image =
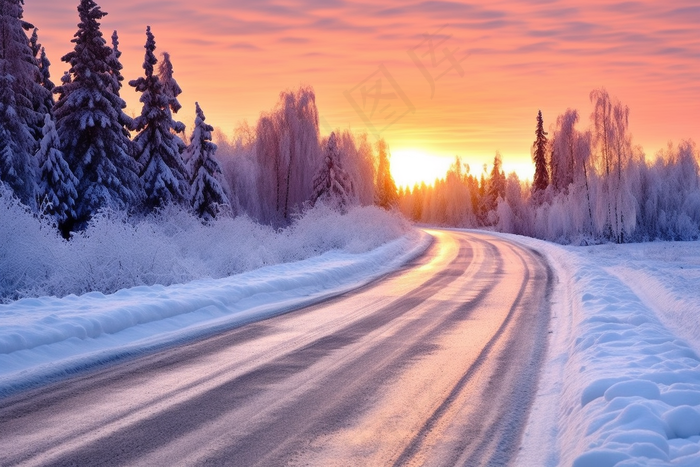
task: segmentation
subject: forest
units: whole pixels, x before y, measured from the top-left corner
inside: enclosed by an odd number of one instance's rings
[[[569,109],[557,117],[549,132],[545,132],[541,112],[536,116],[532,154],[535,171],[533,182],[519,180],[515,173],[504,174],[501,157],[497,152],[489,172],[485,164],[482,174],[476,175],[457,157],[444,178],[436,181],[433,186],[419,185],[399,193],[398,207],[407,217],[417,222],[457,227],[486,228],[564,243],[580,244],[638,242],[660,240],[696,240],[700,232],[700,154],[693,140],[686,140],[675,145],[669,142],[668,147],[648,158],[641,146],[634,145],[629,125],[629,108],[610,95],[605,89],[596,89],[589,94],[593,109],[588,127],[581,128],[579,110]]]
[[[536,173],[532,182],[504,173],[500,154],[478,174],[457,157],[444,178],[408,189],[397,189],[390,172],[390,149],[383,139],[373,143],[368,136],[341,129],[322,137],[314,92],[310,85],[282,92],[275,108],[261,114],[255,125],[240,124],[231,138],[208,123],[198,103],[194,128],[187,135],[184,123],[176,120],[180,90],[169,53],[156,54],[156,39],[147,26],[143,75],[125,83],[141,95],[142,111],[136,118],[126,116],[118,35],[115,30],[108,45],[98,22],[106,15],[93,0],[79,0],[79,26],[72,41],[73,49],[61,58],[69,68],[56,86],[51,80],[50,65],[35,28],[23,19],[22,0],[2,0],[0,53],[0,196],[5,206],[20,206],[43,225],[50,224],[67,240],[91,229],[95,219],[112,216],[134,224],[180,210],[211,226],[216,219],[243,216],[274,229],[285,228],[319,203],[342,215],[355,206],[375,206],[399,212],[412,221],[431,225],[491,229],[573,244],[697,239],[700,233],[700,154],[690,139],[668,147],[651,157],[633,143],[629,122],[630,109],[602,88],[590,92],[592,111],[587,126],[578,110],[568,108],[546,129],[541,112],[535,117],[531,152]]]

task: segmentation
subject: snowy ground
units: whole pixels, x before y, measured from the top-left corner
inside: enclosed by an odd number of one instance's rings
[[[79,296],[27,298],[0,306],[0,397],[37,383],[59,378],[76,371],[96,364],[111,361],[249,322],[256,321],[313,303],[358,287],[396,269],[425,250],[431,241],[430,235],[415,231],[365,253],[350,253],[340,250],[333,250],[309,259],[270,266],[220,279],[199,280],[180,285],[162,286],[142,286],[124,289],[112,294],[93,292]]]
[[[656,243],[583,247],[562,247],[536,240],[509,236],[544,253],[556,270],[558,281],[552,321],[548,357],[517,465],[547,466],[572,465],[576,467],[637,466],[663,465],[700,466],[700,342],[700,242]]]
[[[544,253],[557,274],[547,361],[516,465],[546,466],[565,465],[602,467],[644,465],[700,466],[700,310],[700,242],[657,243],[584,247],[563,247],[546,242],[497,233]],[[97,293],[61,298],[28,298],[0,306],[0,396],[48,378],[56,378],[98,362],[109,361],[220,329],[270,316],[358,286],[388,272],[420,253],[430,241],[426,235],[408,235],[366,253],[353,254],[336,250],[298,262],[270,266],[223,279],[194,281],[183,285],[135,287],[109,295]]]

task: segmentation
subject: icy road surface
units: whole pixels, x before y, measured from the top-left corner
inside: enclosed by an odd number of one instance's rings
[[[121,465],[450,465],[503,464],[515,457],[536,390],[539,368],[545,358],[550,312],[548,302],[555,278],[543,257],[509,240],[479,233],[434,231],[435,241],[424,255],[383,280],[326,302],[86,374],[0,400],[1,465],[84,465],[102,463]]]

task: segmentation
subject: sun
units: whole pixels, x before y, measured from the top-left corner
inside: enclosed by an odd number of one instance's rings
[[[449,168],[455,161],[455,155],[440,154],[417,148],[400,148],[391,150],[391,172],[397,187],[407,187],[412,188],[417,184],[434,185],[435,179],[444,179]],[[533,179],[533,165],[529,155],[513,154],[508,154],[503,157],[503,164],[502,168],[506,175],[515,172],[521,182]],[[466,155],[460,157],[461,162],[468,166],[470,174],[478,178],[483,174],[488,178],[492,169],[493,155],[486,156]]]
[[[454,162],[454,158],[432,155],[425,151],[413,148],[400,148],[391,150],[391,172],[397,187],[412,187],[423,182],[431,186],[437,178],[444,178],[449,167]]]

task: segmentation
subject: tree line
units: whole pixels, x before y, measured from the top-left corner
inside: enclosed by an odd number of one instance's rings
[[[197,103],[195,124],[188,146],[183,141],[185,126],[172,117],[181,107],[177,99],[181,90],[173,76],[173,69],[169,54],[164,52],[160,61],[155,56],[156,42],[148,26],[146,30],[144,76],[128,82],[141,96],[142,109],[140,117],[132,118],[124,113],[125,103],[120,94],[123,83],[118,37],[115,30],[108,45],[100,29],[100,19],[106,15],[93,0],[81,0],[78,7],[80,23],[72,41],[74,49],[61,58],[69,67],[56,87],[50,78],[49,63],[44,49],[38,42],[37,29],[23,19],[22,0],[1,0],[0,20],[3,33],[0,39],[0,177],[5,186],[30,209],[53,220],[65,237],[72,231],[84,228],[92,216],[101,209],[119,210],[137,214],[150,212],[168,204],[182,205],[207,220],[227,210],[230,205],[219,164],[214,156],[216,148],[211,139],[213,127],[205,122],[205,115]],[[31,38],[25,34],[33,29]]]
[[[193,131],[185,138],[185,125],[174,118],[181,107],[178,98],[182,91],[174,77],[172,61],[167,51],[157,58],[155,36],[147,26],[143,75],[126,83],[140,94],[141,114],[132,119],[124,111],[126,105],[120,94],[124,82],[117,31],[108,45],[100,29],[100,20],[106,15],[93,0],[80,0],[78,8],[80,22],[73,40],[73,50],[61,58],[69,67],[56,86],[51,80],[50,65],[35,28],[23,19],[22,0],[0,0],[0,182],[0,195],[10,192],[39,217],[50,218],[64,236],[85,228],[99,210],[116,210],[137,218],[173,205],[192,212],[206,223],[219,216],[247,215],[258,222],[280,226],[287,225],[306,208],[322,201],[342,211],[353,205],[376,205],[389,209],[396,208],[416,222],[459,227],[482,227],[563,242],[587,243],[605,241],[622,242],[661,239],[696,239],[700,234],[700,173],[696,145],[688,140],[659,152],[654,159],[647,158],[640,146],[634,146],[629,128],[629,109],[602,89],[591,91],[592,112],[588,128],[579,128],[580,112],[568,108],[546,132],[542,112],[537,113],[532,151],[535,174],[532,183],[503,172],[501,156],[497,153],[490,170],[477,175],[457,157],[443,179],[398,191],[390,172],[390,149],[382,139],[373,145],[365,135],[338,130],[321,138],[314,90],[307,86],[283,92],[274,108],[262,114],[255,125],[240,124],[231,140],[209,125],[198,103]]]
[[[652,158],[647,158],[642,148],[634,144],[629,127],[629,109],[604,89],[596,89],[589,94],[593,109],[588,128],[579,129],[580,113],[574,109],[568,109],[557,117],[549,132],[545,131],[544,121],[541,111],[537,113],[532,154],[535,171],[532,183],[520,180],[515,173],[506,175],[503,170],[501,157],[497,152],[490,171],[476,175],[457,157],[444,178],[437,180],[433,186],[419,185],[399,192],[399,208],[408,217],[418,222],[459,227],[486,228],[567,243],[627,242],[657,240],[690,240],[700,238],[700,153],[693,141],[687,140],[660,151]]]
[[[229,186],[235,187],[235,209],[262,223],[284,226],[308,206],[323,202],[343,211],[354,205],[376,205],[388,209],[396,207],[397,191],[390,169],[390,151],[383,139],[374,144],[369,141],[366,134],[354,134],[348,130],[336,130],[326,137],[320,137],[318,113],[313,89],[303,85],[298,90],[281,92],[278,102],[272,110],[262,113],[254,128],[243,122],[235,131],[232,140],[220,132],[215,135],[225,178]]]
[[[375,203],[388,207],[394,204],[396,192],[390,173],[386,143],[380,142],[376,156],[373,146],[345,131],[321,139],[314,91],[308,87],[281,93],[278,107],[262,115],[255,129],[243,134],[234,145],[222,138],[223,152],[212,140],[213,127],[207,123],[201,107],[196,103],[196,120],[187,146],[184,141],[185,125],[173,118],[181,107],[177,97],[182,91],[173,76],[173,65],[167,52],[157,59],[155,36],[147,26],[143,75],[127,83],[141,94],[142,113],[134,119],[124,113],[125,103],[120,96],[123,80],[117,31],[112,34],[110,46],[102,35],[99,21],[106,15],[93,0],[80,0],[78,10],[80,22],[72,42],[75,48],[61,59],[70,67],[57,87],[50,79],[49,62],[38,40],[37,29],[23,19],[22,0],[1,0],[0,18],[3,33],[0,42],[0,181],[36,215],[51,218],[67,239],[72,231],[85,228],[93,215],[103,209],[125,211],[138,217],[172,204],[189,210],[206,221],[219,216],[244,212],[259,221],[279,225],[287,223],[305,207],[322,200],[344,210],[351,205]]]

